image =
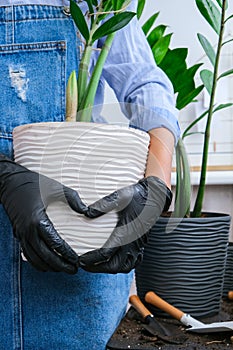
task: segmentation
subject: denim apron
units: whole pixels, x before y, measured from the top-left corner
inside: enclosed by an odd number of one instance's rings
[[[0,270],[0,350],[104,350],[107,342],[123,316],[127,305],[129,290],[132,279],[132,273],[112,275],[104,274],[91,274],[80,269],[76,275],[72,276],[61,273],[44,273],[36,271],[28,262],[22,261],[18,242],[14,239],[10,223],[7,216],[1,206],[0,213],[1,232],[0,237],[0,255],[1,259]],[[19,124],[47,121],[60,121],[64,119],[65,107],[65,89],[67,78],[73,69],[78,70],[78,64],[80,57],[80,44],[73,22],[62,7],[33,5],[21,5],[0,7],[0,79],[1,83],[0,102],[1,115],[0,122],[0,152],[12,158],[12,129]]]

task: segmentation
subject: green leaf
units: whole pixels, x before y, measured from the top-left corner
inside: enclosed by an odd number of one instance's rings
[[[182,90],[182,93],[178,93],[177,99],[176,102],[176,108],[179,110],[183,109],[185,107],[192,102],[194,102],[194,100],[200,93],[203,89],[204,85],[200,85],[199,87],[195,88],[190,92],[186,94],[185,95]]]
[[[175,92],[178,91],[182,92],[183,94],[187,94],[191,92],[195,87],[194,77],[197,71],[202,64],[201,63],[199,64],[193,65],[193,66],[183,71],[178,74],[177,75],[176,81]]]
[[[210,71],[206,69],[200,72],[201,79],[205,87],[210,95],[211,95],[213,82],[213,72]]]
[[[116,11],[120,10],[123,6],[125,2],[125,0],[112,0],[113,8],[114,11]]]
[[[89,13],[92,14],[94,13],[94,9],[92,4],[92,0],[84,0],[87,2],[89,10]],[[91,22],[93,25],[94,20],[94,16],[93,15],[89,16],[91,17]]]
[[[219,6],[222,7],[222,0],[216,0]]]
[[[96,41],[97,40],[102,37],[106,36],[119,30],[126,26],[130,21],[136,14],[137,13],[129,12],[125,11],[117,14],[112,17],[101,25],[94,33],[92,38],[92,42]]]
[[[118,0],[112,0],[113,9],[114,11],[119,9],[117,8],[118,6]]]
[[[147,35],[150,30],[152,27],[159,14],[159,12],[158,12],[154,14],[143,24],[142,29],[145,35]]]
[[[231,19],[233,18],[233,14],[231,15],[227,18],[226,18],[225,22],[226,22]]]
[[[196,4],[199,10],[202,15],[215,31],[218,35],[220,32],[221,14],[220,12],[212,0],[196,0]]]
[[[92,4],[95,6],[98,6],[98,0],[92,0]]]
[[[163,35],[167,27],[168,26],[162,25],[160,25],[158,26],[152,30],[150,34],[149,34],[147,38],[148,42],[151,47],[161,38],[162,38]]]
[[[224,103],[226,104],[221,104],[216,107],[213,111],[214,112],[218,111],[225,108],[229,108],[229,107],[233,106],[233,103]]]
[[[229,75],[233,74],[233,69],[229,69],[231,70],[226,71],[219,76],[218,79],[218,80]]]
[[[157,64],[158,64],[162,61],[165,56],[167,52],[169,47],[172,34],[169,34],[159,39],[152,48],[152,53],[153,51],[154,58]]]
[[[65,116],[66,121],[76,121],[77,108],[78,100],[77,81],[76,73],[74,69],[70,75],[67,83],[66,92],[66,118]]]
[[[90,14],[91,13],[95,12],[94,11],[93,7],[92,0],[84,0],[87,2]]]
[[[216,55],[214,49],[208,40],[205,36],[199,33],[197,35],[200,42],[206,54],[213,66],[214,66],[216,58]]]
[[[164,58],[158,66],[166,73],[173,85],[174,91],[178,93],[176,102],[177,104],[177,108],[180,109],[184,108],[187,104],[193,101],[203,88],[203,85],[196,88],[195,85],[194,77],[197,71],[202,64],[197,64],[189,68],[187,68],[186,60],[188,52],[188,48],[179,48],[171,50],[169,48]]]
[[[177,85],[176,82],[178,78],[187,68],[186,60],[188,52],[188,48],[177,48],[172,50],[170,49],[169,48],[165,56],[161,62],[160,61],[159,67],[167,74],[173,85],[175,90],[177,91],[176,88]]]
[[[81,10],[78,5],[73,1],[75,0],[70,0],[70,9],[72,17],[77,27],[84,38],[87,42],[89,39],[89,30],[84,16]]]
[[[225,41],[222,43],[222,46],[227,45],[225,44],[229,44],[228,43],[233,41],[233,39],[229,39]]]
[[[193,127],[195,125],[201,120],[208,114],[208,109],[205,111],[198,117],[191,122],[183,132],[182,136],[183,140],[186,136],[193,134],[191,133],[189,133],[189,129],[190,131]]]
[[[146,0],[138,0],[137,11],[137,18],[140,19],[144,9]]]

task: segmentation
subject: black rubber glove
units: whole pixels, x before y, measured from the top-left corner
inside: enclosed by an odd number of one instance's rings
[[[149,231],[159,217],[162,212],[168,210],[172,199],[172,194],[163,181],[156,177],[150,176],[139,181],[137,184],[126,187],[114,192],[91,205],[85,215],[91,218],[95,218],[113,210],[117,211],[118,217],[118,221],[116,226],[111,235],[104,245],[100,248],[83,254],[80,258],[80,266],[85,270],[92,272],[117,273],[127,273],[133,269],[137,264],[141,262],[143,255],[143,248],[146,242]]]
[[[61,271],[73,274],[77,272],[78,266],[78,256],[64,240],[59,235],[46,214],[46,208],[49,203],[56,201],[62,201],[66,203],[75,211],[79,213],[85,213],[87,208],[81,200],[77,192],[50,178],[31,171],[0,154],[0,199],[9,217],[13,227],[14,234],[21,244],[22,251],[29,262],[37,269],[43,271]]]

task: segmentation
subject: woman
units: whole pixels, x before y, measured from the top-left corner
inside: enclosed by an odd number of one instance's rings
[[[121,246],[115,247],[118,233],[116,229],[112,245],[86,255],[80,259],[58,235],[45,213],[46,203],[57,199],[66,201],[74,210],[90,217],[101,215],[111,208],[103,209],[104,199],[89,208],[82,202],[77,193],[48,178],[43,178],[43,189],[39,185],[38,175],[18,165],[4,156],[12,158],[12,128],[21,124],[45,121],[64,121],[65,107],[65,89],[67,78],[73,69],[78,70],[81,42],[69,13],[69,2],[60,0],[2,0],[0,7],[0,64],[1,90],[0,101],[1,115],[0,130],[1,134],[0,145],[0,198],[4,208],[0,212],[1,225],[0,248],[1,263],[0,278],[1,300],[0,306],[1,320],[1,349],[16,350],[54,349],[71,350],[104,350],[107,342],[123,316],[126,308],[132,277],[132,268],[140,261],[147,232],[136,232],[135,236]],[[130,125],[149,131],[151,142],[145,179],[133,186],[133,190],[140,200],[132,200],[129,206],[119,212],[119,222],[128,223],[137,212],[137,203],[149,193],[148,188],[153,190],[152,200],[156,208],[153,212],[155,221],[163,209],[166,195],[169,206],[171,162],[174,144],[179,136],[179,130],[171,85],[163,73],[155,66],[153,57],[135,17],[129,25],[117,33],[109,56],[106,62],[95,102],[101,104],[103,100],[103,88],[105,79],[113,89],[119,101],[127,104],[121,108],[130,120]],[[128,9],[135,11],[138,1],[134,0]],[[125,225],[123,232],[127,237],[130,225]],[[21,248],[29,263],[22,261]],[[88,9],[84,0],[81,5],[84,12]],[[116,203],[114,196],[109,198],[113,207]],[[149,209],[144,202],[141,207]],[[121,200],[122,192],[117,194]]]

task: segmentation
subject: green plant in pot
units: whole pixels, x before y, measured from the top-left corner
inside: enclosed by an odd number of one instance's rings
[[[39,172],[75,189],[86,203],[90,204],[121,187],[130,185],[144,176],[149,144],[149,135],[145,132],[124,126],[94,123],[90,122],[97,88],[104,63],[107,57],[116,32],[126,26],[136,13],[127,11],[129,0],[111,0],[105,1],[87,0],[80,5],[87,5],[88,11],[84,14],[79,6],[72,0],[70,4],[71,14],[76,24],[83,43],[83,50],[77,80],[75,71],[71,73],[67,86],[67,94],[66,119],[71,122],[55,122],[26,125],[15,128],[13,137],[15,160],[30,169]],[[91,220],[75,213],[62,203],[58,202],[48,206],[47,212],[59,233],[79,255],[102,246],[110,235],[117,222],[117,214],[112,212],[93,220]],[[89,72],[92,50],[98,51],[97,60],[91,73]],[[97,42],[101,37],[102,47],[97,47]]]
[[[136,14],[126,10],[131,0],[119,0],[105,1],[89,0],[87,1],[89,10],[87,20],[78,5],[72,0],[70,2],[70,9],[72,17],[84,40],[84,47],[82,57],[80,63],[77,81],[75,72],[72,72],[67,87],[67,110],[66,114],[69,121],[73,120],[85,122],[90,122],[96,93],[105,61],[111,48],[116,32],[126,26]],[[98,50],[99,54],[97,61],[90,77],[89,76],[89,71],[91,56],[93,49]],[[105,41],[102,48],[98,48],[94,45],[99,39],[105,37]],[[113,15],[103,23],[102,21],[110,14]]]
[[[211,64],[212,69],[203,69],[200,73],[201,79],[210,96],[209,106],[203,114],[195,119],[183,133],[176,147],[176,158],[177,176],[175,206],[174,212],[169,217],[161,217],[151,231],[150,239],[146,248],[143,262],[136,271],[136,279],[138,294],[143,298],[147,291],[152,290],[176,306],[197,317],[207,317],[218,313],[220,309],[229,233],[230,225],[230,216],[226,214],[210,213],[202,213],[202,206],[206,184],[206,177],[208,158],[208,149],[213,115],[222,109],[230,107],[233,103],[216,104],[216,89],[218,81],[232,74],[233,69],[219,73],[219,67],[223,46],[228,44],[228,40],[224,40],[224,30],[226,25],[233,17],[227,10],[227,1],[209,0],[196,0],[196,4],[200,14],[210,25],[216,34],[217,42],[216,49],[204,35],[198,33],[198,38]],[[194,209],[190,211],[191,193],[190,171],[183,139],[192,133],[192,127],[206,116],[206,128],[204,134],[200,180],[197,197]],[[162,313],[150,305],[152,311]]]

